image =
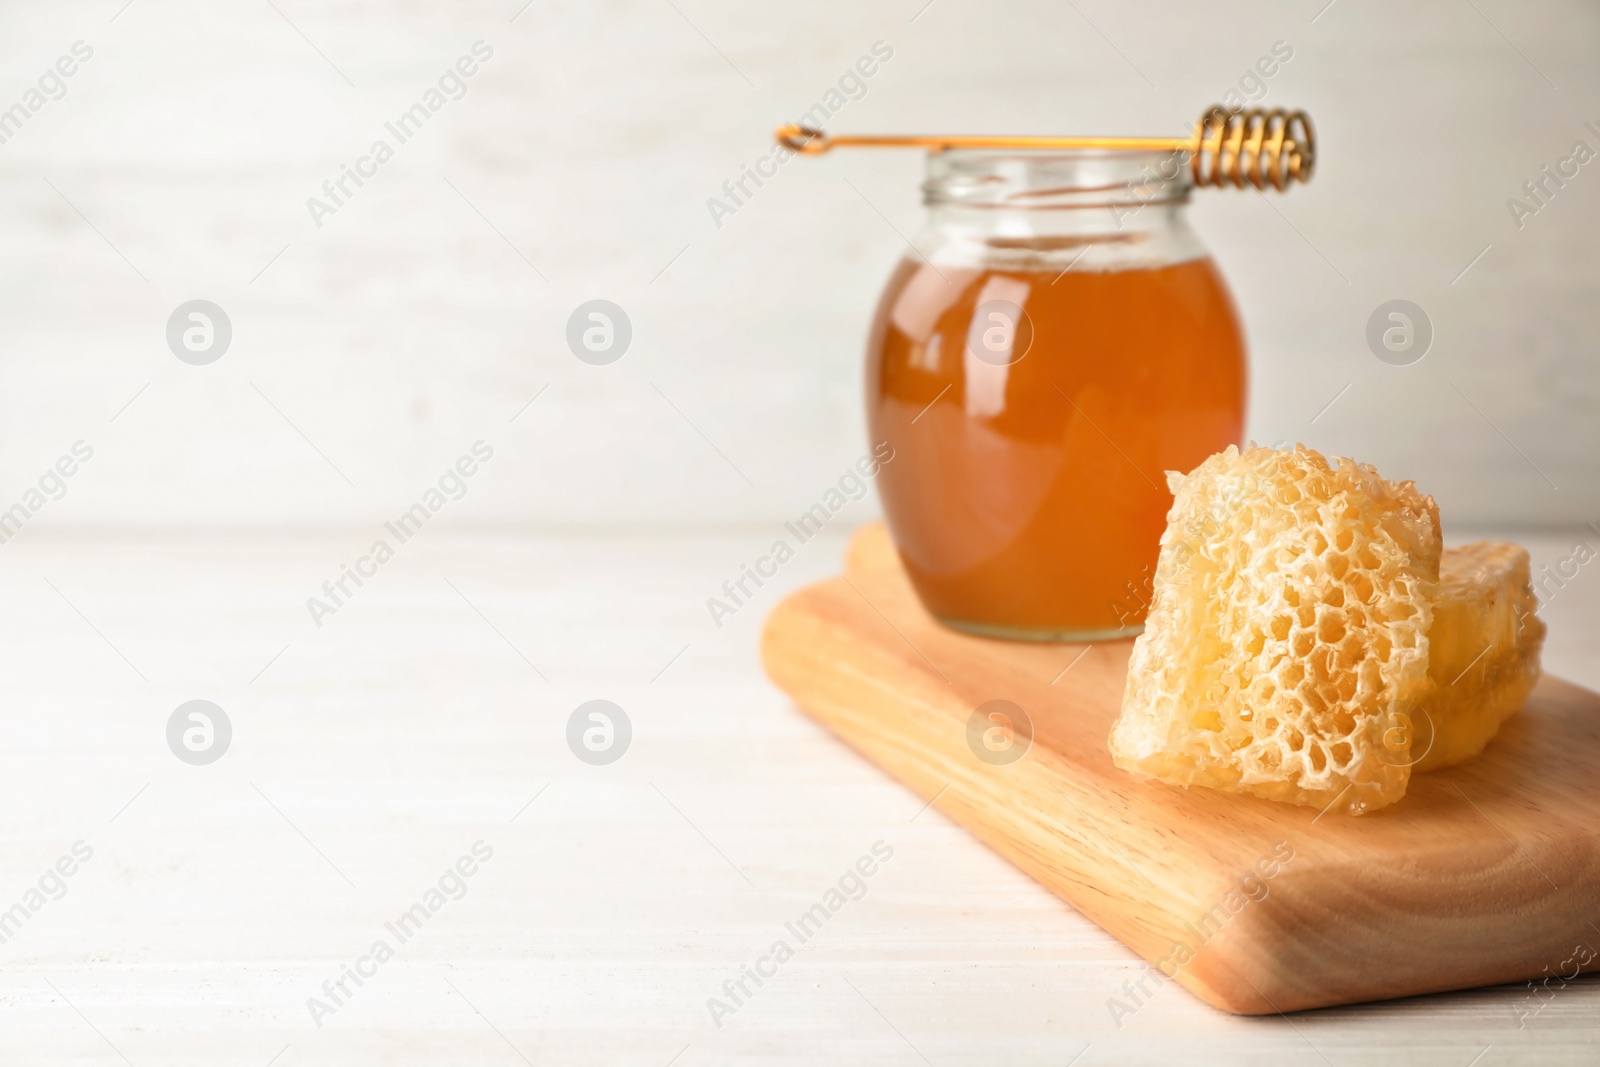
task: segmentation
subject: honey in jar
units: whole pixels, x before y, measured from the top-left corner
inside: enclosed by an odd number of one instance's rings
[[[891,444],[895,458],[877,476],[886,518],[909,577],[927,610],[951,627],[991,636],[1044,640],[1095,640],[1130,636],[1141,631],[1170,497],[1165,471],[1188,472],[1210,454],[1241,440],[1246,400],[1246,351],[1226,283],[1182,216],[1190,189],[1188,173],[1167,153],[1031,152],[949,150],[931,154],[925,192],[931,223],[887,283],[869,337],[866,400],[871,441]]]

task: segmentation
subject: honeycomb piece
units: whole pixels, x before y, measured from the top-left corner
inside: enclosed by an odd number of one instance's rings
[[[1437,506],[1410,483],[1388,483],[1371,467],[1340,458],[1335,466],[1314,450],[1228,447],[1186,476],[1168,473],[1175,500],[1164,532],[1146,629],[1133,648],[1122,708],[1109,740],[1114,762],[1123,769],[1185,787],[1193,784],[1356,815],[1403,797],[1410,775],[1411,712],[1428,690],[1428,635],[1441,555]]]
[[[1415,772],[1425,772],[1457,764],[1479,754],[1505,721],[1522,705],[1539,677],[1539,655],[1547,627],[1534,613],[1537,603],[1531,585],[1529,555],[1521,546],[1503,542],[1477,542],[1444,551],[1429,637],[1429,673],[1434,685],[1414,719],[1411,746]]]

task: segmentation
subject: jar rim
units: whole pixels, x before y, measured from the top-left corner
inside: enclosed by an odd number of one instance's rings
[[[1028,210],[1114,206],[1119,203],[1185,203],[1193,187],[1188,150],[1124,150],[1102,149],[951,149],[928,153],[923,191],[925,204]]]

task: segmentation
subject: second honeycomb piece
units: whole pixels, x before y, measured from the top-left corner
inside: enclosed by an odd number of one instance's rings
[[[1540,652],[1547,627],[1534,613],[1538,605],[1532,587],[1528,551],[1512,543],[1483,541],[1444,550],[1429,637],[1429,673],[1434,685],[1414,717],[1411,746],[1415,772],[1426,772],[1454,765],[1479,754],[1505,722],[1525,702],[1540,674]]]

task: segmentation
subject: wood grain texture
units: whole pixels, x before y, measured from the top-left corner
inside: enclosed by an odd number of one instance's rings
[[[1481,758],[1461,767],[1414,778],[1401,803],[1355,819],[1266,801],[1139,781],[1112,766],[1105,740],[1119,705],[1131,641],[1089,646],[1016,644],[962,635],[938,625],[918,605],[881,524],[861,530],[850,547],[845,576],[805,588],[778,605],[767,621],[762,648],[766,671],[803,709],[1203,1000],[1233,1013],[1264,1014],[1514,981],[1600,967],[1600,793],[1594,769],[1600,746],[1600,695],[1548,676]],[[1023,759],[1000,767],[981,760],[968,745],[968,720],[979,705],[992,700],[1014,701],[1032,720],[1032,744]]]

